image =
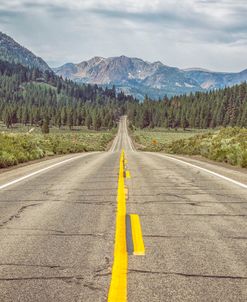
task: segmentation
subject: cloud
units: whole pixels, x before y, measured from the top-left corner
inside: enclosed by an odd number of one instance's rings
[[[72,0],[68,1],[62,0],[32,0],[1,0],[0,7],[0,25],[4,31],[54,65],[70,61],[78,62],[94,55],[110,56],[123,54],[140,57],[152,61],[160,60],[169,65],[176,65],[180,67],[185,67],[197,65],[213,69],[236,70],[246,68],[247,62],[245,51],[247,44],[247,25],[246,21],[247,9],[247,4],[245,0],[151,0]]]

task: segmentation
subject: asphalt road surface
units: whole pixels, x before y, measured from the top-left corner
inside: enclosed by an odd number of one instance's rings
[[[247,301],[247,176],[246,171],[191,159],[152,153],[136,152],[127,131],[125,118],[122,118],[117,135],[109,151],[65,156],[13,169],[7,172],[0,173],[0,302],[21,301],[43,302],[56,301],[62,302],[79,301],[107,301],[113,258],[118,180],[119,157],[121,149],[125,151],[131,178],[125,181],[129,191],[127,203],[127,213],[136,213],[140,217],[146,252],[145,256],[128,256],[128,302],[155,301]]]

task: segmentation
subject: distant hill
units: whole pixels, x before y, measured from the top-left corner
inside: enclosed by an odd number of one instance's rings
[[[1,32],[0,33],[0,59],[12,63],[19,63],[23,65],[24,66],[32,68],[37,68],[42,71],[48,70],[51,71],[50,67],[47,64],[44,60],[39,57],[36,56],[30,51],[19,44],[17,42],[7,35]]]
[[[156,99],[165,95],[171,96],[183,94],[187,94],[191,92],[213,90],[241,83],[247,80],[247,69],[238,73],[231,73],[213,72],[198,68],[185,69],[185,70],[174,67],[167,66],[160,62],[151,63],[138,58],[131,58],[124,56],[107,58],[99,57],[95,57],[87,61],[84,61],[78,64],[68,63],[60,67],[53,69],[56,74],[73,80],[79,82],[103,85],[115,85],[118,89],[142,99],[146,94]]]

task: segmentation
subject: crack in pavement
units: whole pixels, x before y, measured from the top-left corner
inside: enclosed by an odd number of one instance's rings
[[[170,214],[168,215],[184,216],[207,216],[222,217],[246,217],[247,215],[247,214],[211,214],[213,213],[209,214],[200,214],[184,213],[173,213],[175,214]]]
[[[18,201],[16,200],[1,200],[0,203],[16,203],[31,202],[45,202],[48,200],[46,199],[35,199],[37,200],[33,199],[18,199]],[[53,200],[49,200],[49,204],[51,202],[62,202],[67,200],[61,199],[55,199]]]
[[[105,237],[106,235],[107,234],[99,233],[66,233],[62,234],[46,234],[48,235],[57,236],[61,236],[61,237],[65,236],[66,238],[66,236],[71,237],[69,236],[73,237],[76,236],[77,238],[77,236],[81,237],[79,236],[84,237]]]
[[[41,205],[39,204],[33,204],[29,205],[23,206],[15,213],[17,214],[12,215],[6,220],[1,223],[0,222],[0,227],[1,227],[7,224],[11,221],[15,219],[16,219],[20,218],[21,214],[27,209],[30,207],[34,207],[38,205]]]
[[[97,291],[104,291],[102,288],[95,286],[93,282],[85,282],[84,284],[83,282],[83,287],[89,288],[90,290]]]
[[[1,278],[0,276],[0,282],[10,281],[28,281],[57,280],[61,280],[67,283],[69,283],[82,284],[82,286],[88,288],[93,291],[104,291],[104,289],[98,286],[94,280],[95,279],[99,277],[107,276],[111,275],[111,268],[110,259],[107,257],[105,257],[105,263],[101,266],[100,266],[95,270],[92,271],[92,273],[88,273],[85,278],[85,276],[78,275],[76,276],[40,276],[34,277],[36,276],[26,277],[13,277],[7,278],[9,277]],[[49,268],[62,270],[72,268],[70,267],[63,267],[59,265],[43,265],[12,263],[0,263],[0,266],[26,267]],[[99,274],[105,270],[109,270],[110,271],[102,274]],[[80,282],[84,280],[84,282],[82,283]]]
[[[180,213],[164,213],[162,214],[158,213],[156,214],[141,214],[138,216],[143,217],[155,217],[172,216],[194,216],[217,217],[246,217],[247,215],[247,214],[190,214],[184,213],[186,214]]]
[[[189,236],[179,235],[143,235],[144,238],[169,238],[167,239],[172,238],[190,238]]]
[[[190,197],[184,196],[180,196],[182,195],[174,194],[165,192],[161,192],[156,194],[157,195],[165,195],[169,197],[175,197],[183,200],[187,200],[190,201],[189,198]],[[189,196],[193,195],[191,196],[202,195],[200,194],[192,194]],[[204,195],[206,195],[205,193]]]
[[[224,237],[227,238],[237,240],[247,240],[247,236],[245,237],[246,236],[242,236],[236,237],[238,236],[234,237],[236,236],[230,236],[228,237]]]
[[[4,278],[0,278],[0,281],[24,281],[41,280],[59,280],[72,282],[74,280],[84,280],[84,277],[82,276],[52,276],[48,277],[44,276],[41,276],[37,277],[20,277]]]
[[[0,263],[0,267],[4,266],[8,266],[25,267],[29,267],[46,268],[51,268],[66,269],[70,267],[63,267],[59,265],[47,265],[31,264],[26,264],[10,263]]]
[[[157,193],[155,194],[156,196],[165,195],[168,197],[175,197],[179,199],[190,201],[189,198],[175,194],[172,194],[164,192],[159,192],[161,193]],[[152,197],[154,195],[153,193]]]
[[[162,235],[144,234],[143,237],[146,238],[158,238],[173,239],[180,238],[194,240],[208,240],[212,241],[229,239],[240,240],[247,240],[247,235],[246,237],[244,236],[229,236],[215,237],[217,238],[211,237],[202,237],[201,234],[196,235],[198,236],[179,235]]]
[[[239,276],[221,275],[216,275],[198,274],[192,274],[177,272],[156,271],[147,270],[129,269],[128,272],[131,273],[151,274],[164,275],[172,275],[185,277],[194,278],[203,278],[222,279],[230,279],[243,280],[247,280],[247,276]]]
[[[105,264],[104,264],[94,271],[96,273],[98,273],[96,275],[101,272],[107,270],[111,268],[110,259],[107,257],[105,257]]]
[[[98,183],[109,183],[107,184],[113,183],[111,184],[115,185],[115,181],[114,177],[111,177],[107,176],[107,177],[112,179],[111,181],[107,180],[102,179],[104,180],[93,181],[95,180],[92,181],[88,180],[83,180],[83,178],[80,182],[80,184],[93,184],[97,182]],[[96,177],[99,179],[101,178]]]
[[[17,230],[32,231],[50,232],[59,233],[61,234],[66,233],[64,231],[51,229],[47,229],[31,228],[21,228],[17,227],[19,228],[7,227],[3,227],[5,228],[1,228],[1,230]]]
[[[111,272],[108,272],[100,274],[95,274],[94,277],[104,277],[111,276],[112,273]]]
[[[0,229],[0,234],[1,236],[1,231],[9,231],[13,230],[14,231],[28,231],[47,232],[52,232],[50,233],[41,234],[39,233],[26,233],[28,234],[22,233],[12,233],[8,234],[4,233],[4,236],[62,236],[66,237],[72,236],[99,237],[105,237],[109,234],[107,233],[66,233],[65,231],[59,230],[50,229],[30,228],[18,228],[8,227],[4,227]]]
[[[210,207],[208,206],[199,204],[199,203],[194,202],[190,202],[186,204],[188,204],[188,205],[200,207]]]
[[[163,204],[161,203],[166,204],[188,204],[187,202],[175,201],[168,201],[160,200],[162,201],[154,200],[156,201],[153,200],[149,201],[138,201],[134,202],[133,200],[131,203],[131,201],[127,203],[136,204],[144,205],[147,204],[160,203]],[[130,194],[129,196],[131,197],[134,196]]]
[[[104,187],[105,188],[95,188],[83,189],[85,190],[81,189],[70,189],[69,192],[65,193],[67,194],[71,194],[75,192],[79,192],[82,193],[90,191],[108,191],[108,190],[112,191],[117,189],[117,187],[112,187],[108,188]]]
[[[90,237],[103,238],[104,240],[108,239],[106,238],[108,234],[103,234],[97,233],[99,234],[87,233],[74,233],[60,234],[58,233],[54,234],[50,233],[46,234],[25,234],[19,233],[21,234],[4,234],[5,238],[7,236],[16,236],[37,237],[46,237],[50,236],[59,237]]]
[[[101,195],[95,194],[87,194],[83,195],[76,195],[76,198],[84,198],[85,196],[88,197],[92,196],[95,197],[102,197],[102,193]],[[116,194],[107,194],[107,197],[116,197]]]
[[[99,201],[74,201],[76,202],[72,202],[70,203],[79,204],[94,205],[111,205],[116,202],[110,201],[101,201],[103,202]]]
[[[189,199],[188,202],[176,201],[166,201],[161,200],[161,201],[152,200],[150,201],[144,201],[136,202],[130,201],[127,203],[140,204],[157,203],[176,204],[180,204],[185,205],[183,204],[190,205],[195,205],[202,206],[198,204],[232,204],[246,204],[247,202],[239,201],[230,202],[220,201],[198,201],[194,203],[195,202],[189,202]],[[130,194],[130,196],[133,196],[131,193]]]

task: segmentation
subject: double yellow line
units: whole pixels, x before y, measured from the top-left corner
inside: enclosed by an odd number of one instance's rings
[[[119,171],[118,185],[117,204],[116,227],[115,237],[114,256],[114,260],[112,270],[112,275],[110,287],[108,295],[108,302],[127,302],[127,280],[128,258],[127,246],[126,235],[127,237],[126,228],[126,200],[125,181],[125,177],[130,179],[130,175],[129,170],[126,176],[125,165],[126,163],[124,151],[122,151],[120,156]],[[145,250],[143,242],[139,216],[135,214],[130,214],[131,222],[131,228],[132,238],[134,249],[133,255],[145,255]]]

